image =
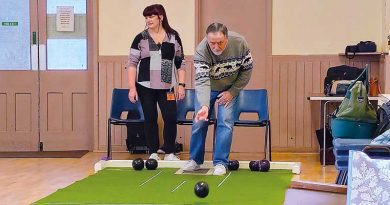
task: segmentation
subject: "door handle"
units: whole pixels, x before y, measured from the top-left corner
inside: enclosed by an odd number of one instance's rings
[[[37,44],[37,36],[35,31],[33,32],[32,33],[32,44],[35,45]]]

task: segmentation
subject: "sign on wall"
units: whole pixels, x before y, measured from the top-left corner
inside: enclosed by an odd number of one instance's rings
[[[18,26],[18,22],[2,22],[1,25],[4,26]]]
[[[56,21],[56,25],[57,31],[74,31],[74,7],[72,6],[57,6]]]

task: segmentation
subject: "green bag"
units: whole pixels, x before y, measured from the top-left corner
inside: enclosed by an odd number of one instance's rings
[[[367,91],[365,86],[362,81],[355,81],[351,86],[346,95],[344,99],[336,112],[335,118],[348,120],[353,121],[362,122],[377,123],[377,114],[375,109],[372,105],[368,99]]]

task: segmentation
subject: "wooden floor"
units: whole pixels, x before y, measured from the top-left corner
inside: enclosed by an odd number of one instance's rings
[[[23,205],[32,203],[54,192],[58,189],[63,188],[94,173],[94,164],[100,160],[104,153],[91,152],[80,158],[57,158],[53,159],[37,158],[16,159],[14,158],[0,158],[0,204],[8,205],[19,204]],[[298,180],[305,180],[326,183],[334,183],[337,173],[334,166],[330,166],[322,167],[319,162],[319,158],[317,154],[273,153],[273,161],[302,161],[301,174],[294,177]],[[261,156],[253,156],[253,154],[237,153],[231,153],[231,159],[244,160],[261,159]],[[131,155],[127,153],[114,153],[113,159],[133,159],[137,157],[142,157],[146,159],[147,155]],[[182,160],[188,160],[188,154],[183,154],[179,155]],[[211,154],[206,154],[206,160],[211,160]]]

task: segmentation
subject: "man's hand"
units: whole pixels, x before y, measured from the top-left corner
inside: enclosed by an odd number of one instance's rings
[[[185,91],[184,87],[180,86],[178,86],[176,91],[176,98],[177,100],[181,100],[185,98]]]
[[[209,108],[206,106],[202,106],[200,110],[197,112],[194,120],[196,121],[194,122],[198,122],[200,120],[204,121],[208,121],[208,116]]]
[[[220,105],[224,105],[224,107],[227,107],[229,103],[230,103],[233,98],[233,97],[229,91],[225,91],[221,93],[217,96],[218,98],[216,102],[217,103]]]
[[[137,102],[138,100],[138,96],[137,91],[134,87],[133,89],[130,89],[129,92],[128,96],[130,101],[133,103]]]

